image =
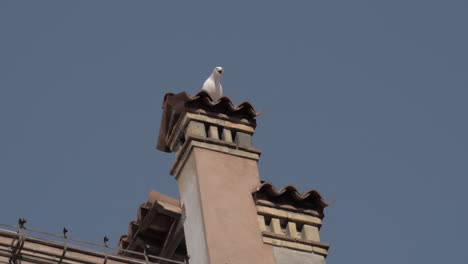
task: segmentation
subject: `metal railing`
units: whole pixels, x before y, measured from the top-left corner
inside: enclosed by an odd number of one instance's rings
[[[18,226],[14,226],[5,224],[0,224],[0,226],[9,229],[2,229],[5,231],[17,231],[10,245],[3,244],[1,245],[11,247],[9,263],[13,264],[17,264],[16,260],[20,259],[21,254],[25,243],[28,240],[34,240],[35,243],[44,244],[53,244],[59,247],[63,250],[61,255],[57,255],[54,257],[59,258],[58,264],[62,264],[64,259],[71,259],[65,254],[69,251],[73,249],[85,254],[86,253],[103,258],[103,264],[106,264],[108,259],[110,259],[130,264],[158,264],[162,262],[169,263],[188,264],[188,260],[179,261],[148,254],[145,248],[143,253],[135,251],[113,247],[106,245],[109,239],[105,236],[102,244],[100,244],[73,238],[67,236],[68,229],[64,228],[62,235],[59,235],[30,228],[25,227],[26,220],[24,218],[20,218],[18,222]],[[141,256],[145,259],[144,260],[118,255],[117,252],[123,252]],[[70,243],[75,242],[89,246],[97,247],[103,251],[97,251]],[[51,239],[45,239],[37,236],[29,235],[32,234],[38,234],[60,239],[60,241]],[[39,252],[48,255],[54,255],[49,252]],[[109,252],[110,250],[114,250],[114,252]],[[76,261],[80,260],[72,259]]]

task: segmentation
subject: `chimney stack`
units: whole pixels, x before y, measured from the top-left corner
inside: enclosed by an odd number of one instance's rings
[[[283,263],[325,263],[324,259],[327,253],[328,245],[320,242],[318,233],[323,215],[323,208],[327,206],[317,192],[309,191],[306,197],[291,189],[278,191],[273,187],[260,181],[257,164],[261,151],[253,147],[252,140],[256,125],[255,118],[258,114],[248,101],[235,106],[227,96],[213,102],[207,92],[201,91],[193,96],[183,93],[165,95],[163,105],[163,114],[157,148],[163,152],[175,152],[175,161],[169,173],[177,180],[183,214],[185,239],[191,264],[235,264],[258,263],[266,264]]]

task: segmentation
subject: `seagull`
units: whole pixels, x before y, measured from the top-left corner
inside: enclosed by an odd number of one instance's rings
[[[223,93],[222,86],[219,81],[220,78],[224,70],[223,68],[218,66],[219,67],[215,67],[212,73],[204,83],[202,87],[202,90],[206,91],[210,96],[213,101],[216,101],[223,96]]]

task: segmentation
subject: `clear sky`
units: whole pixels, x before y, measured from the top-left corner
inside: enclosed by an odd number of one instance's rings
[[[185,1],[0,1],[0,223],[15,224],[19,217],[27,217],[29,227],[57,233],[66,225],[70,236],[99,243],[106,234],[115,246],[152,188],[178,198],[175,181],[168,173],[174,156],[155,150],[161,114],[161,103],[165,92],[197,92],[215,65],[225,67],[222,83],[226,94],[236,102],[250,100],[257,109],[266,111],[259,119],[254,145],[264,151],[259,164],[261,178],[272,182],[279,188],[291,183],[301,190],[318,189],[327,201],[336,200],[335,204],[327,209],[321,234],[323,241],[332,243],[328,263],[467,263],[468,259],[468,121],[468,1],[401,0],[389,1],[342,0],[302,1]]]

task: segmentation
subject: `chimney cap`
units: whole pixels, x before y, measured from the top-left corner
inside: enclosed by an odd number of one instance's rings
[[[313,210],[319,213],[322,219],[324,215],[323,212],[326,207],[334,203],[334,201],[327,203],[322,196],[317,190],[313,189],[307,191],[301,194],[294,185],[288,185],[281,189],[277,189],[272,183],[263,181],[261,183],[253,194],[255,200],[263,199],[271,202],[281,207],[287,207],[291,206],[297,209],[308,210]]]
[[[163,111],[158,140],[157,149],[166,152],[170,152],[167,140],[174,127],[178,120],[184,112],[200,113],[217,118],[224,119],[235,122],[246,124],[253,127],[257,127],[255,117],[261,114],[256,111],[250,102],[245,101],[237,105],[234,104],[229,97],[224,96],[214,102],[207,92],[202,90],[193,95],[190,95],[185,92],[177,93],[179,94],[169,93],[165,94],[162,107]]]

